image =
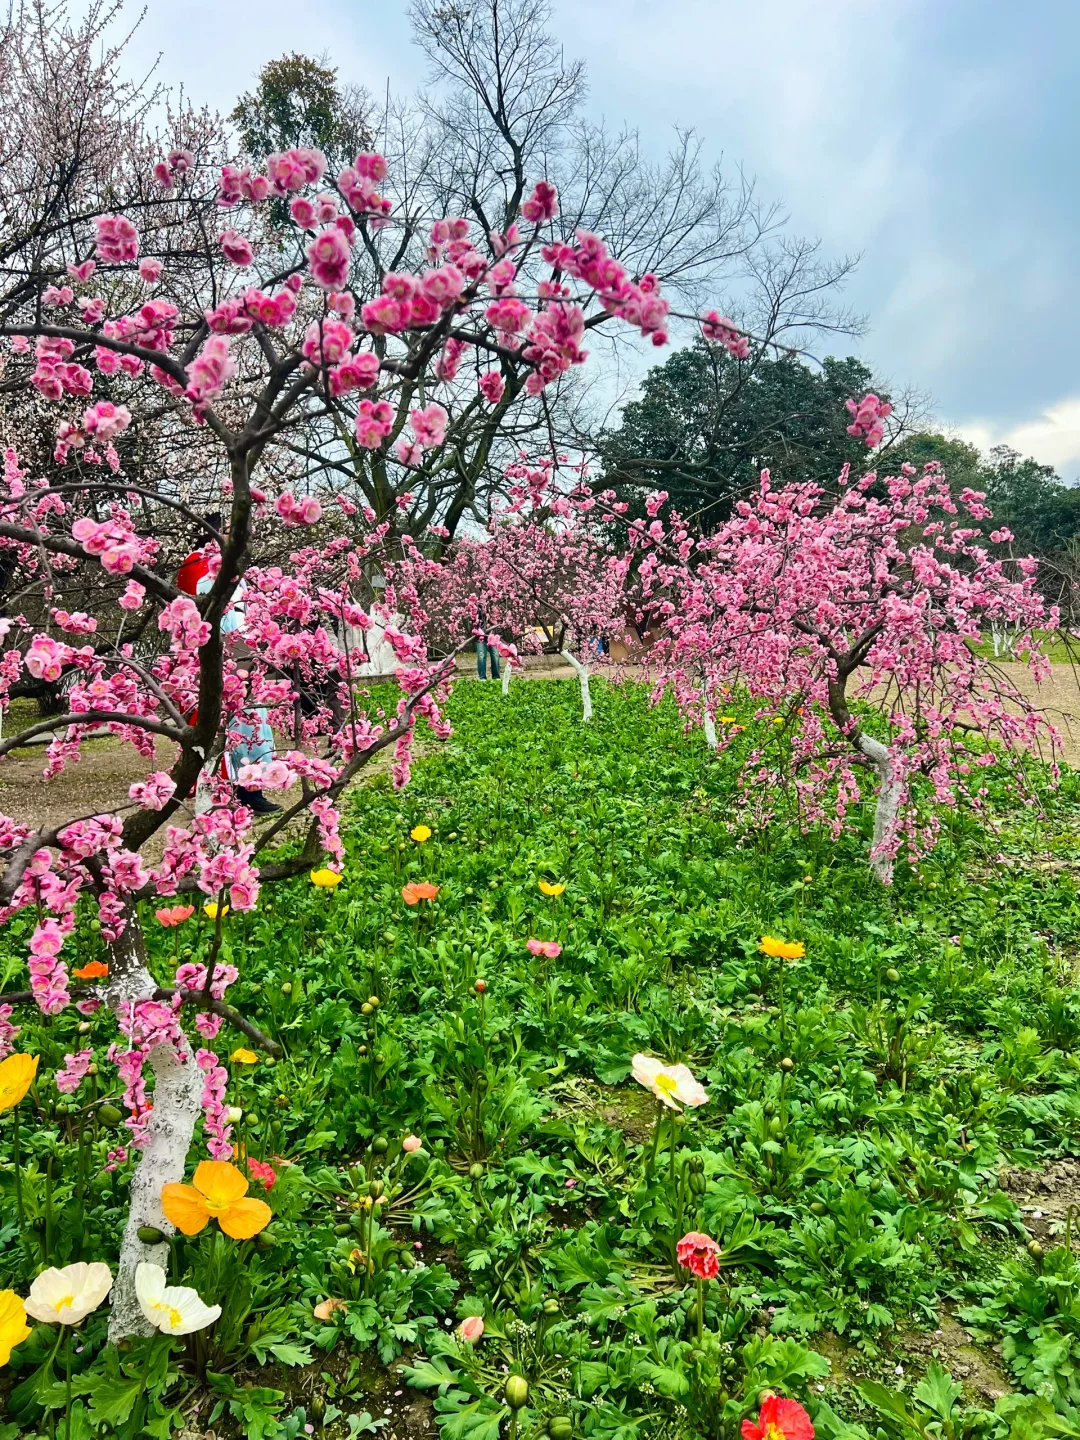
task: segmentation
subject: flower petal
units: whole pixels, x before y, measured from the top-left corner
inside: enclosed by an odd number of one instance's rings
[[[172,1183],[164,1185],[161,1195],[161,1206],[166,1218],[184,1234],[190,1236],[197,1234],[206,1226],[210,1217],[205,1198],[194,1186]]]
[[[26,1323],[26,1310],[22,1299],[10,1290],[0,1291],[0,1366],[5,1365],[9,1362],[12,1350],[31,1334],[31,1329]]]
[[[272,1211],[264,1201],[252,1198],[245,1198],[237,1201],[224,1213],[218,1217],[219,1224],[223,1232],[234,1239],[248,1239],[257,1234],[269,1224],[272,1217]]]
[[[223,1209],[247,1194],[248,1180],[237,1167],[226,1161],[202,1161],[197,1167],[193,1179],[193,1184],[206,1198],[209,1205],[216,1209]]]

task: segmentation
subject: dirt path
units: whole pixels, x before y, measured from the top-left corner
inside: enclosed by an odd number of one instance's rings
[[[35,826],[50,825],[70,816],[97,814],[125,801],[129,785],[144,775],[145,764],[131,747],[106,738],[85,743],[81,759],[55,781],[43,781],[44,748],[22,750],[0,761],[0,812]],[[1033,686],[1026,665],[1006,661],[999,668],[1025,694],[1033,697],[1062,734],[1064,760],[1075,768],[1080,768],[1080,674],[1067,665],[1053,665],[1051,677],[1040,686]],[[512,684],[518,684],[523,679],[576,679],[571,667],[545,658],[514,670]],[[457,667],[460,680],[476,680],[475,664],[465,658]],[[164,740],[158,742],[159,768],[169,768],[172,746]],[[627,666],[619,673],[632,679],[647,679],[645,667]]]

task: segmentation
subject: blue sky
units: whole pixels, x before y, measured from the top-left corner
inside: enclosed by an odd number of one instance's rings
[[[863,258],[845,298],[871,322],[857,350],[889,381],[927,390],[941,423],[986,447],[1001,440],[1058,467],[1064,478],[1080,479],[1080,379],[1073,353],[1080,312],[1080,189],[1076,182],[1080,4],[1065,0],[738,0],[555,0],[554,31],[589,67],[591,112],[615,125],[625,121],[640,129],[644,148],[662,152],[675,124],[693,126],[706,138],[708,152],[755,175],[764,196],[783,200],[797,232],[820,235],[831,254],[861,252]],[[132,46],[133,66],[161,54],[160,79],[225,112],[266,60],[291,50],[328,54],[342,77],[378,93],[410,90],[423,79],[423,59],[410,42],[406,6],[395,0],[267,0],[148,0],[148,12]]]

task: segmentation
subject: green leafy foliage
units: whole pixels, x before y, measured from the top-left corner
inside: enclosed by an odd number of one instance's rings
[[[568,1417],[575,1435],[617,1440],[733,1438],[766,1389],[801,1399],[824,1440],[1025,1440],[1079,1434],[1080,1269],[1065,1246],[1036,1257],[1000,1169],[1080,1154],[1079,1007],[1071,980],[1080,915],[1071,868],[1030,862],[1071,851],[1080,822],[1080,795],[1071,774],[1040,811],[1016,809],[1006,770],[979,770],[985,814],[946,815],[939,849],[885,892],[865,872],[865,836],[806,833],[781,809],[763,831],[739,807],[735,756],[717,761],[666,706],[598,684],[595,723],[578,724],[576,688],[555,682],[458,687],[453,739],[428,751],[403,793],[378,777],[357,792],[346,825],[346,882],[329,893],[302,879],[265,889],[258,911],[227,923],[224,954],[242,973],[229,998],[283,1049],[283,1059],[230,1064],[229,1100],[244,1110],[234,1141],[275,1171],[270,1229],[241,1246],[212,1228],[169,1246],[172,1274],[223,1311],[205,1335],[108,1347],[103,1312],[88,1319],[70,1360],[73,1434],[173,1435],[193,1420],[227,1437],[404,1435],[406,1406],[422,1406],[447,1440],[506,1436],[508,1375],[529,1380],[517,1433],[539,1439],[552,1417]],[[105,1056],[112,1022],[96,1017],[85,1040],[67,1013],[46,1024],[26,1013],[19,1046],[42,1054],[39,1082],[22,1108],[17,1218],[11,1115],[0,1118],[0,1283],[22,1292],[45,1264],[115,1258],[131,1160],[104,1168],[122,1133],[108,1115],[119,1088]],[[1018,1392],[987,1409],[937,1362],[897,1378],[894,1347],[904,1329],[933,1330],[952,1303],[980,1344],[995,1345]],[[28,1436],[65,1423],[68,1353],[42,1325],[12,1354],[9,1416]],[[664,1109],[629,1074],[637,1051],[686,1064],[708,1089],[708,1103],[683,1115]],[[198,915],[176,933],[157,928],[146,908],[151,964],[165,983],[175,962],[205,956],[211,927]],[[721,1244],[720,1275],[698,1291],[673,1249],[685,1231],[703,1230]],[[19,985],[31,917],[15,915],[0,937],[0,972]],[[58,1096],[51,1073],[85,1043],[100,1065],[73,1097]],[[73,966],[102,956],[100,936],[83,915],[69,944]],[[790,964],[758,953],[763,933],[805,941],[806,957]],[[857,1358],[853,1377],[840,1382],[819,1350],[839,1335]],[[439,885],[436,901],[406,906],[401,887],[421,879]],[[531,955],[529,937],[559,943],[557,958]],[[244,1040],[225,1031],[216,1046],[223,1057]],[[459,1332],[464,1319],[483,1319],[482,1339]]]

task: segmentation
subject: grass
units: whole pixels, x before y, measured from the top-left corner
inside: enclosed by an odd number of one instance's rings
[[[199,1425],[260,1440],[317,1428],[329,1435],[442,1433],[446,1440],[493,1440],[508,1433],[507,1371],[530,1382],[517,1434],[571,1433],[620,1440],[734,1435],[764,1388],[800,1398],[825,1440],[947,1432],[951,1436],[1068,1434],[1080,1396],[1080,1267],[1063,1245],[1064,1214],[1034,1244],[1002,1171],[1080,1155],[1079,1008],[1074,981],[1080,924],[1073,860],[1080,796],[1072,773],[1040,810],[1017,810],[1001,775],[985,816],[952,815],[932,857],[885,892],[868,876],[865,826],[838,838],[798,831],[781,803],[767,826],[749,810],[731,759],[719,763],[668,709],[597,683],[595,724],[579,725],[576,681],[457,687],[453,739],[432,749],[399,795],[381,778],[357,790],[348,813],[346,883],[327,893],[302,880],[264,890],[257,912],[230,918],[226,948],[242,973],[229,999],[284,1047],[281,1062],[230,1063],[229,1100],[246,1111],[234,1140],[277,1171],[271,1230],[241,1246],[209,1231],[171,1246],[176,1275],[224,1310],[207,1346],[106,1348],[102,1314],[88,1320],[74,1364],[77,1424],[133,1434],[140,1374],[150,1374],[145,1434]],[[115,1257],[130,1164],[102,1169],[122,1137],[101,1104],[118,1104],[110,1019],[98,1015],[84,1036],[68,1011],[50,1023],[25,1014],[18,1047],[42,1054],[42,1074],[22,1116],[24,1226],[15,1221],[11,1114],[0,1123],[1,1282],[22,1293],[43,1264]],[[10,1423],[0,1440],[45,1430],[65,1401],[41,1326],[12,1356]],[[636,1051],[687,1064],[708,1090],[707,1104],[675,1118],[629,1077]],[[724,1246],[720,1279],[706,1283],[700,1327],[694,1281],[674,1261],[674,1241],[693,1228]],[[100,1071],[68,1098],[48,1078],[67,1052],[92,1044]],[[0,938],[5,989],[21,988],[30,916],[17,915]],[[790,966],[758,953],[763,933],[805,942],[806,958]],[[65,952],[79,966],[104,953],[88,913]],[[205,955],[212,927],[199,915],[179,931],[182,960]],[[155,973],[170,979],[173,938],[147,919]],[[401,887],[419,879],[439,885],[437,900],[406,907]],[[468,1315],[485,1318],[477,1345],[454,1339]],[[561,945],[556,958],[530,955],[530,937]],[[214,1047],[226,1058],[242,1039],[224,1032]],[[327,1298],[345,1302],[322,1321],[312,1313]],[[408,837],[421,822],[434,832],[424,845]],[[540,879],[567,886],[546,899]]]

